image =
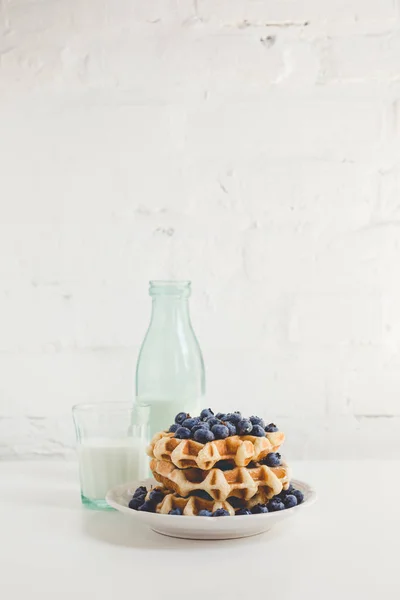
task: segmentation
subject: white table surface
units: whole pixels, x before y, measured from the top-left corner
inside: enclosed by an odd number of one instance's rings
[[[281,600],[400,599],[400,506],[399,461],[329,462],[294,462],[293,467],[295,476],[313,484],[320,496],[317,503],[294,518],[285,521],[268,533],[248,539],[225,541],[190,541],[163,537],[116,512],[93,512],[81,507],[76,464],[61,462],[0,463],[0,598],[6,600],[39,598],[56,600],[121,598],[166,599],[249,598],[265,599],[269,597]]]

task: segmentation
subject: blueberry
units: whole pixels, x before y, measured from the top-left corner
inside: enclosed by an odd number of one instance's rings
[[[287,494],[283,500],[285,507],[285,508],[289,508],[293,507],[297,505],[297,499],[295,495],[291,494],[288,495]]]
[[[200,422],[200,423],[195,425],[191,430],[192,431],[192,435],[199,429],[210,429],[210,426],[208,422]]]
[[[304,494],[299,490],[293,489],[293,491],[291,491],[291,495],[293,495],[295,496],[297,500],[297,504],[301,504],[304,500]]]
[[[200,419],[197,417],[195,418],[188,418],[183,421],[182,426],[183,427],[184,427],[191,430],[194,426],[200,423]]]
[[[222,423],[221,422],[221,421],[215,417],[212,417],[207,419],[207,423],[208,423],[210,428],[212,428],[214,425]]]
[[[265,424],[263,419],[257,416],[251,416],[249,420],[250,420],[253,425],[258,425],[262,427],[263,429],[265,428]]]
[[[267,513],[269,512],[267,506],[262,504],[257,504],[251,509],[252,514],[256,514]]]
[[[272,452],[267,455],[261,462],[269,467],[276,467],[280,465],[281,457],[282,456],[278,453],[274,453]]]
[[[253,430],[252,428],[251,434],[257,437],[265,437],[265,432],[262,426],[258,424],[254,424],[256,425],[253,425]]]
[[[253,514],[252,513],[251,510],[244,508],[238,509],[235,513],[236,516],[249,515]]]
[[[147,494],[145,493],[143,493],[143,494],[135,496],[133,496],[132,500],[137,500],[140,504],[140,505],[144,503],[146,499]]]
[[[175,433],[175,436],[173,437],[180,439],[189,439],[191,435],[191,431],[187,428],[183,427],[179,427]]]
[[[239,435],[246,435],[250,433],[251,433],[253,426],[249,419],[242,419],[238,422],[237,426],[237,430]]]
[[[190,416],[188,414],[184,412],[181,412],[177,414],[175,418],[175,423],[179,425],[181,425],[185,419],[186,419]]]
[[[222,471],[226,471],[231,470],[235,467],[234,466],[230,460],[220,460],[222,461],[218,461],[215,465],[215,468],[220,470]]]
[[[235,413],[230,413],[226,416],[225,421],[228,421],[237,425],[237,424],[242,418],[241,413],[239,412],[233,412]]]
[[[202,444],[205,444],[214,440],[215,438],[214,433],[208,429],[204,428],[199,428],[201,429],[197,429],[194,433],[194,440]]]
[[[225,421],[224,424],[228,429],[229,431],[229,435],[232,436],[237,435],[237,431],[236,427],[234,423],[230,421]],[[264,435],[264,432],[263,433]]]
[[[212,517],[212,512],[208,510],[204,509],[203,509],[199,511],[198,516]]]
[[[151,512],[155,512],[155,508],[154,503],[148,500],[149,501],[145,501],[138,509],[140,511]]]
[[[207,492],[204,490],[196,490],[196,491],[189,494],[189,495],[204,499],[205,500],[213,501],[213,499],[211,495]]]
[[[228,502],[230,503],[233,508],[238,509],[242,507],[242,501],[240,498],[234,497],[233,496],[228,498]]]
[[[135,499],[137,496],[141,496],[146,495],[147,491],[146,487],[145,486],[141,486],[137,488],[134,493],[133,496]]]
[[[180,426],[176,423],[175,423],[171,425],[169,429],[169,432],[175,433],[176,431],[179,427]]]
[[[293,485],[291,483],[288,488],[285,492],[285,494],[292,494],[295,489]]]
[[[211,430],[214,435],[216,439],[224,439],[228,437],[230,435],[228,427],[222,424],[217,424],[213,426]]]
[[[155,504],[159,504],[163,499],[164,498],[164,494],[158,489],[155,489],[150,492],[149,497],[150,501],[154,502]]]
[[[268,509],[270,512],[274,512],[282,510],[286,509],[285,508],[285,506],[282,501],[278,498],[274,498],[270,500],[268,504]]]
[[[214,517],[231,516],[230,515],[228,511],[222,508],[220,508],[213,512],[212,515]]]
[[[168,514],[171,515],[182,515],[182,510],[180,508],[176,508],[171,510],[170,510]]]
[[[138,510],[141,505],[145,502],[145,497],[143,496],[139,496],[131,499],[128,506],[132,509]]]
[[[268,432],[277,432],[278,430],[277,426],[273,423],[269,423],[265,428],[265,431]]]
[[[209,408],[208,409],[204,409],[201,411],[200,418],[204,421],[208,419],[208,418],[212,418],[214,415],[213,411]]]
[[[226,420],[227,414],[219,412],[215,415],[217,419],[222,420],[220,421],[225,420]]]

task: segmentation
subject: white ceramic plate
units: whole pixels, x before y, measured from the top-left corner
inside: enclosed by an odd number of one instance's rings
[[[166,515],[134,510],[129,508],[128,504],[134,492],[139,485],[144,485],[148,488],[152,485],[160,485],[153,479],[147,479],[142,481],[120,485],[110,490],[106,497],[108,504],[119,511],[146,524],[154,531],[161,534],[173,537],[191,539],[233,539],[256,535],[268,531],[277,523],[291,516],[298,515],[303,509],[316,502],[316,492],[307,484],[298,480],[291,481],[295,488],[301,490],[304,495],[304,502],[296,507],[280,511],[262,514],[217,518],[207,517]]]

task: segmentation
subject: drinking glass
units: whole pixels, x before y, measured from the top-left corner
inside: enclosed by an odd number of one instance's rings
[[[72,410],[76,433],[82,503],[92,509],[109,509],[105,497],[109,489],[119,484],[139,480],[147,476],[148,470],[148,459],[146,455],[146,444],[148,440],[148,427],[150,407],[145,405],[133,406],[131,402],[102,402],[89,404],[76,404]]]

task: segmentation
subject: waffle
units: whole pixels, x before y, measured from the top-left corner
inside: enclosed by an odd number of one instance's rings
[[[227,510],[231,516],[235,515],[235,510],[229,502],[223,501],[208,500],[196,496],[182,497],[163,488],[158,488],[165,494],[163,499],[156,507],[156,512],[162,514],[167,514],[173,509],[178,508],[182,510],[182,514],[188,516],[197,516],[200,510],[207,510],[213,512],[220,508]],[[146,499],[149,499],[149,494],[148,492]]]
[[[229,497],[236,497],[247,501],[262,490],[263,494],[271,497],[281,492],[284,485],[289,483],[290,475],[288,467],[284,463],[278,467],[269,467],[265,465],[258,465],[251,468],[239,467],[224,471],[220,469],[203,470],[194,468],[182,470],[175,467],[171,462],[153,459],[150,463],[154,478],[166,488],[184,497],[198,491],[207,492],[215,501],[224,501]]]
[[[217,440],[203,444],[197,442],[193,440],[183,440],[175,438],[174,433],[164,432],[156,433],[147,450],[148,455],[158,460],[169,461],[179,468],[184,469],[195,467],[204,470],[211,470],[218,461],[227,460],[238,467],[245,467],[252,461],[259,461],[269,453],[277,451],[286,436],[281,432],[266,433],[266,437],[244,436],[231,436],[222,440]]]

